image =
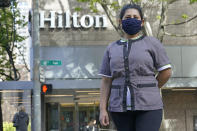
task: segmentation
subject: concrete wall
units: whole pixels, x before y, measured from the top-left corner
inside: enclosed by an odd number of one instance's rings
[[[52,30],[54,31],[48,31],[47,29],[45,30],[41,30],[40,32],[41,36],[40,37],[41,45],[44,46],[57,46],[74,45],[107,45],[113,41],[115,41],[116,38],[119,38],[118,34],[116,32],[108,30],[102,29],[104,30],[91,30],[91,29],[88,31],[78,29],[73,31],[72,30],[68,30],[64,29],[59,31]]]
[[[51,46],[74,45],[107,45],[111,42],[115,40],[119,39],[119,36],[112,26],[108,19],[108,27],[105,29],[99,29],[95,30],[94,28],[86,29],[48,29],[48,28],[40,30],[40,35],[41,45],[46,46]],[[188,15],[188,19],[196,15],[195,12],[197,7],[197,3],[190,5],[188,0],[177,0],[177,1],[169,5],[167,16],[167,23],[171,23],[185,21],[182,17],[183,13]],[[72,13],[75,12],[75,7],[87,7],[88,5],[80,3],[74,1],[62,0],[56,1],[50,0],[46,1],[42,0],[40,2],[40,10],[51,11],[49,10],[64,12],[70,10],[72,15]],[[146,20],[150,22],[153,32],[154,36],[158,35],[157,34],[159,21],[157,17],[160,13],[161,5],[157,4],[152,4],[146,5],[144,9]],[[168,33],[177,34],[192,34],[197,33],[195,29],[196,29],[197,25],[197,21],[194,20],[186,24],[167,26],[166,28]],[[193,37],[177,37],[165,36],[163,43],[166,45],[197,45],[196,40],[197,40],[197,36]],[[101,12],[97,13],[91,13],[89,9],[86,8],[80,12],[78,12],[80,16],[87,14],[91,14],[92,16],[100,14],[105,14],[102,9],[102,8],[98,6]],[[114,20],[118,16],[118,12],[114,12]],[[123,0],[122,4],[123,3],[128,3]]]
[[[197,3],[193,4],[188,4],[189,2],[189,0],[177,0],[177,1],[170,5],[169,4],[169,9],[167,15],[167,23],[182,22],[186,20],[182,18],[183,13],[184,14],[188,15],[188,19],[189,19],[196,15]],[[169,33],[176,34],[182,34],[180,35],[189,34],[197,34],[196,30],[197,26],[197,20],[195,19],[185,24],[178,25],[174,26],[167,26],[167,29]],[[172,45],[197,45],[197,36],[193,37],[175,37],[165,36],[164,41],[165,44]]]
[[[197,94],[196,90],[192,91],[167,91],[163,90],[162,97],[163,95],[164,109],[164,118],[161,129],[160,131],[194,131],[193,126],[193,117],[197,115]]]
[[[41,45],[44,46],[56,46],[75,45],[107,45],[118,38],[119,38],[118,34],[115,32],[108,19],[108,26],[106,29],[104,28],[95,29],[94,27],[86,29],[82,28],[62,29],[51,29],[47,28],[43,29],[40,30],[40,37]],[[48,1],[41,0],[40,9],[41,10],[49,11],[50,10],[63,12],[70,11],[72,15],[75,11],[76,13],[75,8],[78,7],[88,7],[88,5],[76,2],[76,1],[63,0],[55,1],[50,0]],[[79,18],[80,20],[80,17],[86,14],[90,14],[92,16],[99,15],[103,15],[105,14],[102,10],[98,13],[91,13],[89,9],[87,8],[83,8],[85,9],[77,13],[80,15]],[[46,23],[46,27],[48,27],[47,25]]]

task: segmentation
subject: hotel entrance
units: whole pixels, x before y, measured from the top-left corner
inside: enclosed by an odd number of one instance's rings
[[[47,121],[48,125],[47,126],[49,131],[82,131],[87,130],[91,128],[95,128],[95,130],[98,129],[98,118],[99,113],[98,106],[92,104],[90,105],[73,105],[64,103],[56,104],[49,104],[51,103],[47,104],[47,114],[48,118]],[[74,109],[77,108],[79,109]]]
[[[99,95],[100,97],[99,89],[96,89],[92,90],[59,90],[55,91],[51,94],[45,95],[44,102],[45,100],[45,115],[46,131],[95,131],[102,130],[102,128],[99,124]],[[108,129],[103,129],[104,130],[113,130],[112,124],[110,124],[110,126],[106,128]]]

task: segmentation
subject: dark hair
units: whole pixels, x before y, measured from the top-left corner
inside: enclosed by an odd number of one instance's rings
[[[135,4],[127,4],[123,6],[120,12],[120,16],[119,16],[122,21],[122,19],[127,9],[134,9],[138,10],[138,11],[140,15],[141,19],[143,19],[143,17],[142,10],[140,6]]]

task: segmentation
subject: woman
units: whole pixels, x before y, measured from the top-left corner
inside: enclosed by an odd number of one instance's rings
[[[160,127],[162,119],[162,113],[163,105],[160,93],[160,89],[167,81],[171,75],[171,67],[170,62],[167,56],[163,46],[156,38],[142,35],[141,31],[144,21],[141,9],[138,5],[134,5],[128,4],[123,7],[120,13],[120,24],[124,32],[124,37],[117,41],[110,44],[107,48],[104,55],[100,73],[102,77],[101,87],[100,106],[100,121],[101,125],[106,126],[109,124],[109,116],[107,111],[107,107],[110,114],[118,131],[158,131]],[[155,74],[156,69],[158,71],[158,75]]]

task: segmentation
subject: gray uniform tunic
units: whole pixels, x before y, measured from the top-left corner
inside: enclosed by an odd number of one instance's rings
[[[169,60],[162,44],[154,37],[143,36],[136,40],[128,40],[128,42],[124,42],[120,40],[112,43],[106,48],[103,59],[101,67],[99,74],[103,76],[112,77],[112,83],[111,90],[108,107],[108,110],[112,112],[123,112],[127,110],[127,90],[129,89],[131,95],[130,100],[131,110],[154,110],[163,108],[163,104],[160,93],[160,89],[158,87],[158,82],[155,76],[155,71],[171,63]]]

